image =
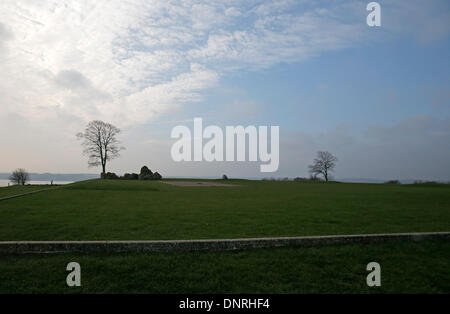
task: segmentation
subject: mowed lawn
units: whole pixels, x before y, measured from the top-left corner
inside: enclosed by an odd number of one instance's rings
[[[0,202],[0,241],[27,240],[142,240],[228,238],[382,233],[450,231],[450,185],[387,185],[365,184],[280,182],[233,180],[229,182],[239,187],[177,187],[160,182],[116,181],[93,180],[69,185],[50,191]],[[0,188],[0,196],[3,192],[9,188]]]
[[[282,248],[224,252],[198,252],[111,254],[67,254],[6,256],[0,254],[0,293],[398,293],[450,293],[450,241],[422,241],[420,242],[394,242],[384,243],[333,245],[307,248]],[[66,284],[67,271],[66,267],[69,262],[78,262],[81,267],[81,287],[69,288]],[[381,265],[381,287],[367,287],[366,278],[369,273],[366,269],[367,264],[375,261]]]

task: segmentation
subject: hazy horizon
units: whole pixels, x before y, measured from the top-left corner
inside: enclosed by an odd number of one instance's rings
[[[319,150],[328,150],[339,158],[334,178],[351,178],[450,181],[450,3],[444,0],[426,1],[380,1],[382,12],[382,27],[368,27],[366,2],[353,0],[328,2],[279,0],[275,1],[211,1],[181,0],[176,2],[156,1],[134,1],[120,2],[101,0],[83,3],[48,0],[38,2],[3,0],[0,6],[0,172],[8,173],[19,167],[35,173],[101,173],[101,168],[89,168],[80,143],[75,136],[92,120],[101,120],[115,124],[122,130],[119,139],[126,148],[117,159],[108,164],[107,171],[119,173],[136,172],[145,165],[167,177],[219,177],[223,174],[239,178],[286,177],[308,177],[308,167]],[[259,173],[260,162],[174,162],[171,157],[171,130],[180,124],[193,128],[193,118],[203,118],[205,126],[280,126],[280,166],[276,173]]]
[[[40,182],[38,184],[44,183],[46,184],[51,181],[58,182],[64,182],[68,183],[100,178],[100,174],[94,173],[34,173],[30,172],[30,183]],[[362,178],[354,177],[350,178],[340,177],[331,177],[330,179],[335,181],[347,183],[384,183],[393,180],[397,180],[403,184],[409,184],[417,182],[431,182],[433,181],[441,183],[450,183],[450,180],[417,179],[413,178]],[[292,180],[300,176],[287,176],[283,177],[271,176],[243,177],[229,177],[229,179],[257,180],[261,180],[265,179],[270,180],[282,180],[286,178]],[[167,176],[163,178],[170,179],[204,179],[208,180],[215,179],[221,179],[222,175],[210,175],[208,176]],[[0,186],[4,186],[11,181],[7,178],[11,173],[4,172],[0,172]],[[116,173],[120,176],[124,175],[126,173]],[[302,178],[308,178],[307,176]],[[133,172],[138,173],[139,171]]]

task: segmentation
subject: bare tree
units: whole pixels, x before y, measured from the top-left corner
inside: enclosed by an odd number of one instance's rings
[[[10,181],[18,185],[25,185],[29,180],[29,176],[28,172],[24,169],[21,168],[17,169],[16,169],[9,178]]]
[[[317,158],[314,159],[314,164],[309,166],[309,171],[312,176],[315,177],[318,175],[322,175],[325,179],[327,183],[329,179],[329,173],[333,171],[335,167],[338,160],[338,158],[334,156],[330,153],[327,151],[319,151],[317,154]]]
[[[77,137],[83,140],[84,151],[83,153],[89,158],[88,163],[90,167],[102,166],[102,173],[106,173],[106,165],[108,161],[119,156],[119,152],[125,148],[120,146],[120,143],[116,136],[121,132],[120,129],[111,124],[100,121],[93,121],[88,124],[83,133],[78,133]]]

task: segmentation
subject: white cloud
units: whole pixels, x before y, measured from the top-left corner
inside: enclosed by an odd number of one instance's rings
[[[13,37],[12,33],[9,29],[8,30],[4,24],[0,23],[0,54],[2,54],[6,48],[6,42],[12,39]]]
[[[3,117],[12,112],[34,120],[51,121],[61,116],[73,116],[76,121],[86,121],[95,118],[109,120],[120,125],[127,125],[149,121],[162,114],[170,112],[189,102],[200,101],[205,90],[218,84],[220,76],[229,71],[263,69],[281,62],[295,62],[304,60],[327,51],[345,48],[366,40],[365,9],[359,1],[334,2],[326,7],[316,2],[287,0],[211,1],[186,0],[182,1],[120,1],[104,0],[90,1],[28,0],[24,1],[2,0],[0,6],[0,96]],[[421,21],[436,13],[433,9],[420,14]],[[426,27],[434,29],[443,23],[442,17]],[[407,12],[418,13],[414,8]]]
[[[351,26],[339,25],[332,22],[324,27],[320,26],[323,21],[320,17],[306,13],[296,16],[284,13],[294,3],[285,1],[281,4],[256,1],[250,2],[232,1],[226,5],[221,1],[204,2],[198,1],[76,1],[65,2],[53,0],[39,1],[21,1],[3,0],[0,5],[0,34],[1,64],[0,89],[7,92],[2,98],[14,112],[35,119],[46,119],[54,116],[53,110],[85,120],[96,118],[109,119],[120,124],[129,124],[148,121],[187,102],[200,101],[202,92],[217,83],[222,72],[247,67],[260,68],[283,61],[294,61],[304,59],[321,51],[345,46],[349,40],[345,34],[351,31],[354,39],[355,33]],[[269,6],[273,6],[273,15],[269,15]]]

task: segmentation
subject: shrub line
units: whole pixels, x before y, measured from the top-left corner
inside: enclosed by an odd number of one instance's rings
[[[450,240],[450,232],[428,232],[426,233],[409,233],[375,234],[343,235],[321,236],[286,237],[264,238],[222,239],[188,240],[166,240],[144,241],[27,241],[20,241],[0,242],[0,254],[52,253],[60,253],[75,252],[90,253],[105,252],[110,253],[133,252],[161,252],[184,251],[214,251],[251,249],[285,247],[303,247],[353,243],[372,243],[390,241],[415,241],[435,239]]]

